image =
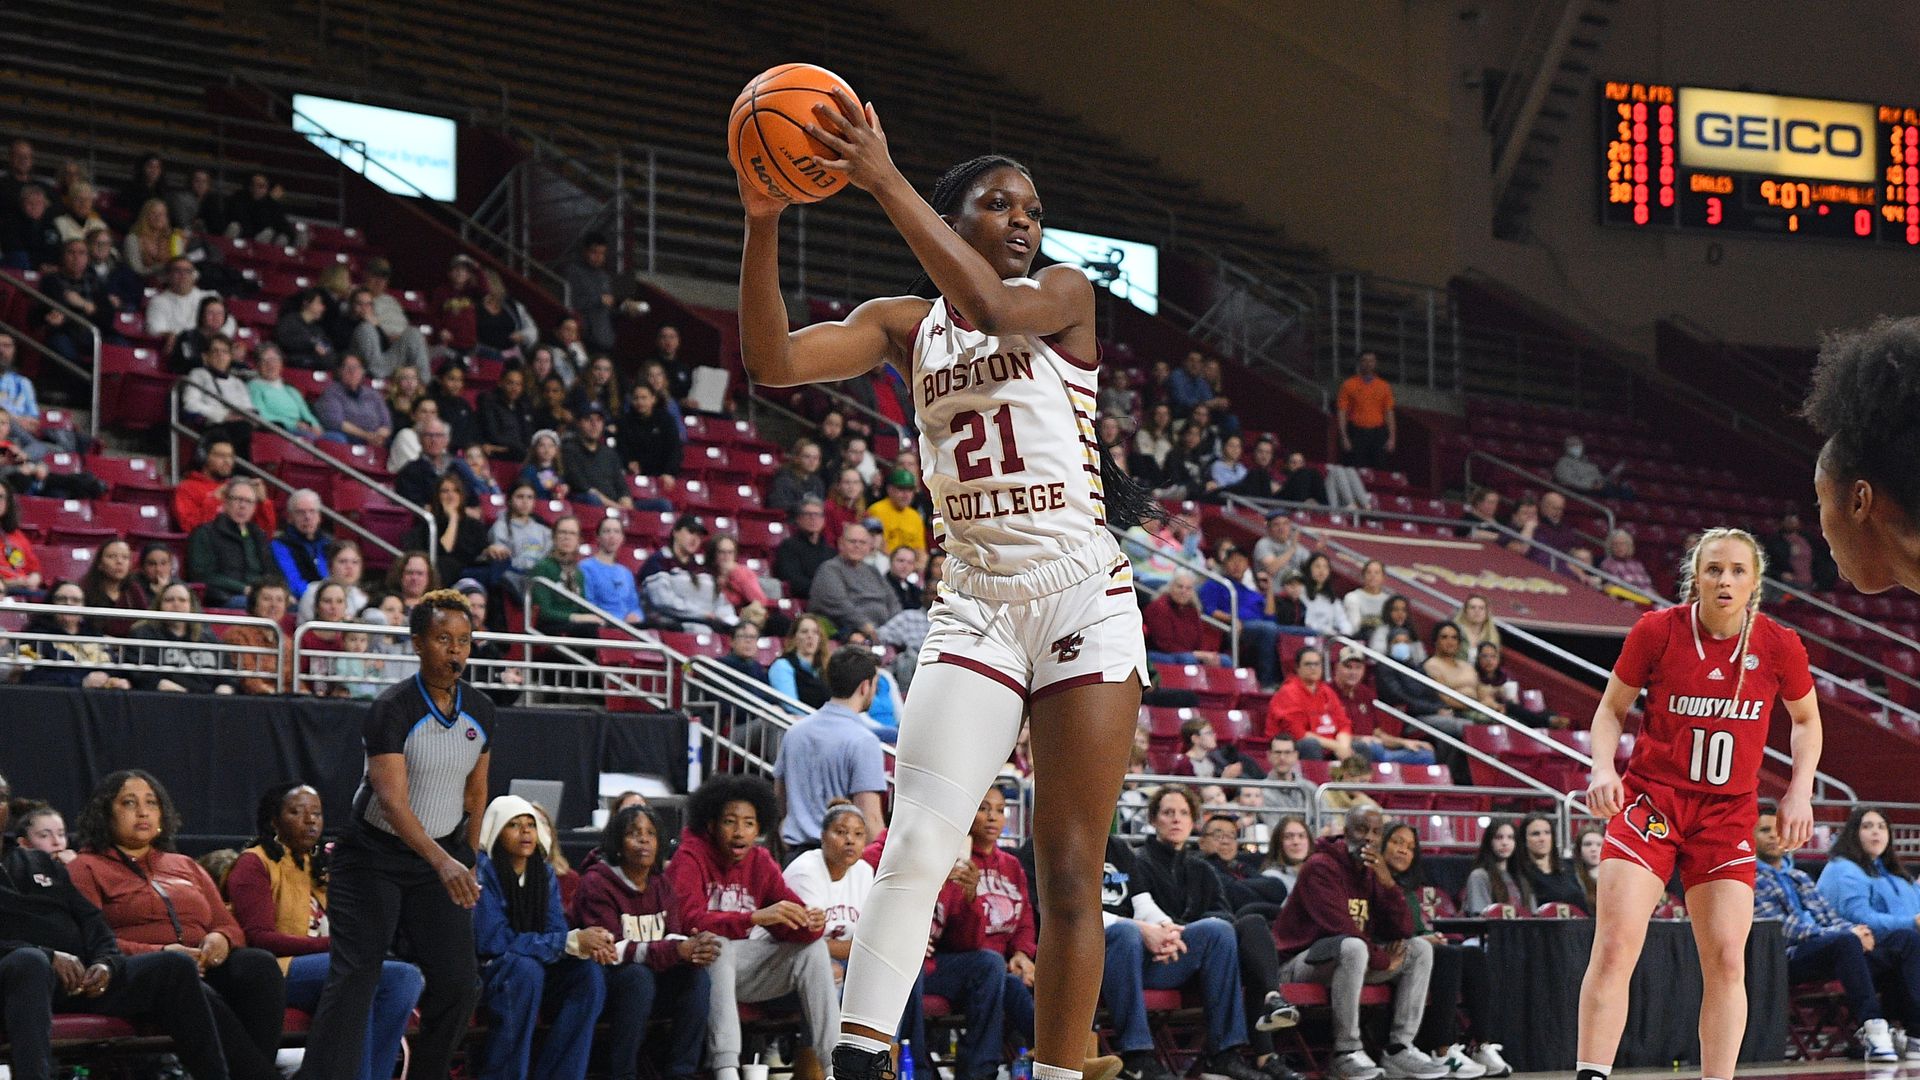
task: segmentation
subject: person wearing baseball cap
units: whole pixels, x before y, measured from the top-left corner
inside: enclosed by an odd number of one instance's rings
[[[683,513],[676,520],[667,546],[655,551],[640,567],[637,578],[651,625],[690,632],[711,629],[729,631],[739,620],[738,614],[719,589],[710,568],[703,564],[700,554],[710,530],[699,514]]]
[[[525,674],[519,667],[498,666],[506,657],[506,649],[499,642],[476,637],[471,646],[468,669],[470,680],[476,683],[499,682],[515,688],[524,684]],[[489,592],[476,578],[464,577],[451,587],[466,599],[473,618],[475,632],[487,630]],[[510,706],[518,702],[521,694],[520,690],[482,687],[482,691],[499,706]]]
[[[575,427],[562,442],[562,457],[566,479],[573,501],[632,509],[633,501],[627,485],[625,467],[619,453],[606,438],[607,409],[598,399],[588,401],[576,414]]]
[[[901,547],[911,548],[923,557],[928,549],[926,523],[919,509],[912,504],[919,482],[912,472],[904,468],[894,468],[886,478],[887,493],[885,498],[868,507],[868,516],[878,521],[882,531],[882,550],[889,555]]]

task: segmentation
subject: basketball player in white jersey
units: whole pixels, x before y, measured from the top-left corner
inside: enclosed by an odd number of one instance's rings
[[[838,1080],[872,1080],[891,1075],[890,1040],[924,957],[934,899],[964,847],[975,808],[1015,744],[1024,710],[1030,709],[1035,779],[1036,892],[1046,930],[1036,960],[1036,1080],[1078,1080],[1100,985],[1105,941],[1100,897],[1106,835],[1129,755],[1147,664],[1129,568],[1106,526],[1141,508],[1134,489],[1105,482],[1094,432],[1097,349],[1093,285],[1077,269],[1060,264],[1028,276],[1041,239],[1041,204],[1026,169],[1003,157],[977,158],[946,173],[928,204],[898,172],[872,106],[837,93],[838,110],[820,106],[809,130],[840,158],[827,165],[876,198],[942,295],[934,301],[912,296],[869,300],[844,319],[789,333],[777,255],[779,203],[742,184],[747,220],[741,279],[740,325],[745,366],[759,384],[788,386],[858,377],[888,362],[908,377],[921,434],[921,458],[936,512],[935,533],[950,555],[898,741],[896,805],[879,874],[857,930],[844,993],[842,1039],[832,1058]]]

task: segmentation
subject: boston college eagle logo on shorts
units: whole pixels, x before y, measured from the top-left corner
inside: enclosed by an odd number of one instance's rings
[[[1076,633],[1057,640],[1050,645],[1049,650],[1056,655],[1059,662],[1063,664],[1071,663],[1079,657],[1084,641],[1083,634]]]
[[[1670,826],[1666,818],[1653,806],[1648,795],[1642,792],[1623,812],[1627,823],[1643,840],[1656,840],[1668,838],[1670,832]]]

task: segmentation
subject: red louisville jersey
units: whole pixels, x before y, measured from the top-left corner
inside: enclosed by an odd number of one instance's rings
[[[1640,784],[1723,795],[1746,795],[1756,789],[1775,697],[1790,701],[1804,697],[1814,687],[1806,651],[1798,635],[1762,614],[1755,614],[1744,658],[1735,666],[1739,638],[1715,639],[1703,631],[1691,604],[1645,613],[1629,633],[1613,673],[1625,684],[1646,689],[1645,719],[1634,746],[1627,770]],[[1737,684],[1740,700],[1732,700]]]

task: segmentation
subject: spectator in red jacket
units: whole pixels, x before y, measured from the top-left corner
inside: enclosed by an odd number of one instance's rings
[[[1364,984],[1395,982],[1393,1025],[1384,1050],[1390,1075],[1411,1080],[1436,1080],[1449,1074],[1447,1066],[1413,1046],[1423,1018],[1433,958],[1431,942],[1414,936],[1409,906],[1381,853],[1384,819],[1379,807],[1358,806],[1347,812],[1344,835],[1322,838],[1299,873],[1298,880],[1274,925],[1275,944],[1282,959],[1281,982],[1318,982],[1330,985],[1335,1056],[1326,1073],[1341,1080],[1378,1077],[1380,1069],[1362,1047],[1359,1023],[1360,994]]]
[[[709,931],[727,940],[709,970],[711,986],[708,1045],[715,1080],[739,1080],[740,1034],[738,1005],[797,993],[814,1052],[834,1046],[840,1034],[839,1002],[828,951],[823,937],[825,911],[807,908],[787,885],[774,858],[761,843],[766,827],[779,820],[779,808],[771,785],[756,776],[724,775],[708,779],[688,800],[686,829],[664,875],[687,932]],[[749,936],[756,927],[768,930],[767,938]]]
[[[962,1007],[969,1022],[960,1037],[957,1080],[989,1080],[998,1073],[1009,1031],[1021,1045],[1032,1045],[1034,1029],[1033,958],[1038,949],[1034,906],[1025,873],[1017,857],[997,845],[1005,825],[1006,797],[998,787],[989,789],[979,805],[970,832],[970,864],[977,873],[970,888],[949,884],[942,897],[956,900],[954,908],[944,910],[944,931],[934,943],[930,965],[923,982],[924,992],[949,999]]]
[[[174,492],[174,515],[177,528],[186,533],[212,521],[222,510],[221,487],[233,477],[237,455],[233,443],[225,438],[214,438],[204,444],[199,467],[182,478]],[[277,514],[262,484],[252,481],[259,499],[253,522],[271,537],[278,529]]]
[[[1310,647],[1299,651],[1295,661],[1295,674],[1280,687],[1269,703],[1266,729],[1269,738],[1284,732],[1293,737],[1302,759],[1323,760],[1329,757],[1343,761],[1354,753],[1351,723],[1339,696],[1325,679],[1325,658],[1319,649]]]
[[[1355,646],[1344,646],[1339,652],[1339,662],[1333,674],[1332,686],[1348,716],[1356,748],[1371,761],[1423,765],[1435,764],[1435,747],[1425,741],[1404,736],[1404,728],[1398,719],[1375,711],[1376,693],[1366,682],[1367,662],[1365,654]]]
[[[1204,622],[1196,596],[1196,580],[1193,574],[1183,570],[1175,573],[1164,591],[1146,606],[1143,613],[1144,630],[1150,661],[1156,664],[1193,664],[1224,665],[1228,660],[1220,651],[1220,632]]]

